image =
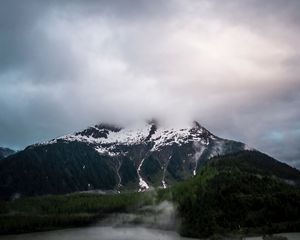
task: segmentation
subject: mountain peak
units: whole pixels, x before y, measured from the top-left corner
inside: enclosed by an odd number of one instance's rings
[[[0,160],[9,156],[15,153],[17,151],[7,148],[0,147]]]
[[[130,145],[148,142],[152,142],[155,147],[173,144],[182,144],[193,141],[200,141],[208,146],[210,139],[214,139],[218,138],[215,136],[199,124],[199,122],[195,121],[189,126],[182,127],[178,126],[166,126],[161,124],[155,119],[151,119],[143,124],[127,126],[128,127],[121,127],[116,125],[104,123],[100,123],[73,134],[66,135],[42,144],[54,143],[58,141],[70,141],[85,142],[94,145],[100,146],[115,144]]]
[[[96,127],[96,128],[100,130],[107,130],[115,132],[118,132],[123,128],[117,125],[104,123],[100,123],[94,126]]]
[[[199,128],[203,127],[199,124],[199,122],[195,120],[194,120],[193,123],[194,127]]]
[[[86,190],[91,188],[100,189],[120,190],[130,188],[143,191],[153,186],[166,187],[175,182],[196,174],[199,168],[212,157],[240,151],[245,149],[245,144],[220,138],[214,135],[195,121],[185,126],[166,126],[156,120],[152,120],[144,123],[124,127],[108,124],[100,123],[73,134],[66,135],[46,142],[30,146],[15,156],[16,161],[28,161],[28,168],[31,168],[32,159],[36,159],[41,169],[51,163],[57,166],[62,179],[66,184],[73,183],[77,175],[85,179],[79,181],[84,185],[59,185],[59,189],[52,190],[51,186],[57,183],[57,176],[47,173],[53,177],[51,180],[42,177],[39,181],[43,188],[39,187],[29,190],[33,192],[37,189],[43,189],[48,186],[47,191],[42,191],[37,193],[51,193]],[[31,176],[25,175],[31,171],[23,171],[20,178],[25,181],[30,182]],[[15,180],[17,185],[20,181],[18,175]],[[29,194],[25,190],[24,194]]]

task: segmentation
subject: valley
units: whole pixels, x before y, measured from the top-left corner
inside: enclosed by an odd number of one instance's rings
[[[86,226],[98,224],[102,226],[116,226],[123,227],[130,226],[150,228],[175,231],[184,237],[201,238],[209,237],[218,234],[222,236],[244,236],[299,231],[300,224],[299,220],[300,210],[300,175],[299,171],[275,160],[264,154],[254,151],[245,151],[237,153],[213,158],[200,168],[196,176],[174,185],[165,189],[159,188],[144,192],[125,192],[118,194],[77,193],[65,195],[21,198],[8,202],[1,202],[0,228],[2,234],[50,230],[64,228]],[[116,220],[123,216],[124,221]]]

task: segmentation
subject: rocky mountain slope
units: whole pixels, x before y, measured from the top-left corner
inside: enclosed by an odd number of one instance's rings
[[[0,147],[0,160],[9,156],[10,155],[14,154],[16,152],[13,150],[8,148],[4,148]]]
[[[119,191],[128,190],[136,190],[143,191],[152,187],[165,187],[196,174],[199,169],[210,157],[232,153],[247,149],[246,145],[239,142],[223,139],[216,136],[195,121],[192,126],[183,128],[165,128],[153,122],[138,127],[126,128],[103,124],[96,125],[79,132],[57,138],[47,142],[32,145],[0,162],[0,191],[2,199],[16,195],[37,195],[67,193],[77,191],[96,190],[94,189]]]

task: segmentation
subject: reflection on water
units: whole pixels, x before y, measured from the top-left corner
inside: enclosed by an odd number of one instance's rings
[[[186,239],[180,237],[176,232],[170,231],[165,231],[154,229],[150,229],[143,227],[122,227],[118,228],[98,226],[93,226],[95,227],[90,227],[73,229],[69,229],[53,231],[35,233],[16,235],[4,236],[0,236],[0,240],[175,240]]]

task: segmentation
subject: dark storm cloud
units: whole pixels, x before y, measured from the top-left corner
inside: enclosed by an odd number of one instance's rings
[[[300,116],[298,109],[300,102],[300,83],[299,78],[300,48],[298,42],[300,30],[300,2],[296,0],[275,0],[263,1],[255,0],[237,1],[206,0],[136,1],[130,0],[108,1],[45,1],[30,0],[26,1],[0,1],[0,110],[0,145],[19,147],[67,133],[100,121],[106,121],[122,124],[157,117],[168,123],[185,122],[196,119],[217,135],[243,141],[256,148],[294,165],[299,164]]]

